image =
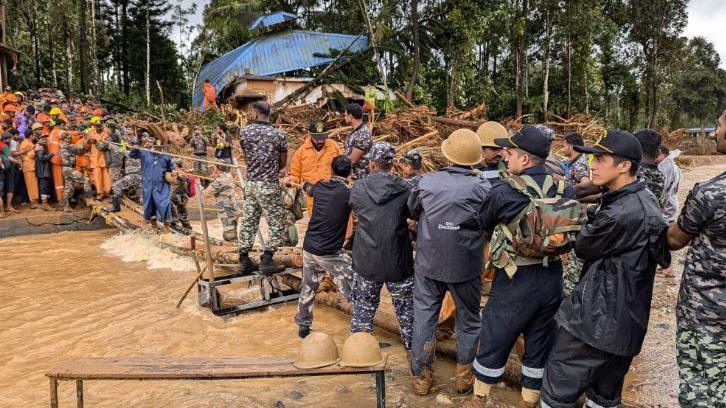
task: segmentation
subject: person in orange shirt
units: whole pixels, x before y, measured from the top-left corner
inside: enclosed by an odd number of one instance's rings
[[[108,148],[108,144],[106,141],[108,134],[99,116],[94,116],[90,121],[94,126],[89,133],[89,142],[91,146],[89,155],[91,168],[93,173],[93,183],[96,189],[96,197],[99,201],[106,197],[110,196],[111,188],[111,181],[105,157],[105,152]]]
[[[310,125],[309,134],[305,136],[305,141],[295,153],[292,158],[290,165],[288,177],[285,180],[286,184],[294,184],[301,185],[306,182],[314,184],[320,180],[332,178],[332,171],[331,164],[333,159],[341,153],[340,147],[334,141],[329,139],[325,123],[321,120],[313,120]],[[312,216],[313,197],[307,197],[307,213]]]
[[[92,114],[97,117],[102,117],[105,115],[105,111],[101,108],[100,107],[96,107],[93,111]]]
[[[50,135],[48,139],[47,148],[49,153],[53,154],[50,160],[53,183],[55,190],[55,196],[58,203],[62,203],[64,195],[64,181],[62,167],[63,166],[62,162],[60,149],[61,143],[61,134],[64,132],[63,125],[60,121],[51,126]],[[39,123],[44,124],[44,123],[40,121],[40,113],[37,118]],[[47,118],[48,122],[51,121],[49,115]]]
[[[35,145],[41,132],[42,125],[38,124],[34,124],[32,128],[32,135],[27,135],[20,144],[19,152],[20,152],[22,163],[22,170],[28,196],[30,200],[30,208],[33,209],[37,208],[39,199],[38,182],[35,169]]]
[[[216,99],[217,95],[216,91],[214,87],[211,83],[209,79],[205,79],[202,89],[203,96],[202,111],[205,112],[209,109],[217,109]]]

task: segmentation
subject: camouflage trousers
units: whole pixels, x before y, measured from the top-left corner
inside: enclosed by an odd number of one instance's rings
[[[131,189],[135,189],[140,199],[143,195],[141,190],[142,188],[141,176],[137,173],[133,173],[126,175],[119,180],[113,183],[112,187],[113,193],[113,197],[119,198],[128,193]]]
[[[679,328],[677,334],[676,345],[680,379],[679,400],[681,406],[685,408],[694,407],[726,407],[726,344],[723,339],[719,339],[715,336],[707,333],[688,330]]]
[[[414,312],[413,301],[414,276],[400,282],[378,282],[368,280],[354,272],[351,299],[351,332],[372,332],[375,314],[379,306],[381,289],[385,285],[391,297],[401,333],[401,340],[406,350],[410,350],[412,341]]]
[[[189,200],[188,195],[184,194],[175,194],[177,193],[171,195],[171,201],[172,217],[177,221],[181,223],[185,227],[189,225],[188,219],[188,215],[187,204]]]
[[[574,248],[568,253],[567,260],[563,266],[563,286],[564,294],[566,297],[570,295],[580,280],[580,276],[584,261],[577,257]]]
[[[349,255],[342,251],[338,254],[334,255],[315,255],[303,250],[303,274],[297,313],[294,318],[295,322],[298,326],[311,327],[313,319],[313,311],[315,295],[326,272],[331,274],[336,285],[342,294],[350,301],[351,291],[351,285],[353,277],[352,265],[352,261]]]
[[[208,163],[200,161],[195,160],[193,163],[193,170],[197,173],[201,175],[206,176],[208,172]],[[195,154],[195,158],[206,160],[207,158],[206,156],[196,155]]]
[[[242,210],[243,214],[239,234],[239,253],[244,254],[249,253],[253,246],[261,216],[264,213],[269,229],[269,236],[266,241],[266,249],[275,252],[279,246],[284,245],[283,235],[287,225],[287,212],[282,201],[282,191],[278,182],[248,181],[245,186],[244,191],[245,198]]]
[[[123,178],[123,171],[121,167],[108,167],[109,175],[112,185],[118,181]]]
[[[64,205],[69,206],[76,188],[82,188],[86,197],[92,197],[93,194],[91,189],[91,185],[88,177],[85,176],[78,171],[73,167],[66,167],[64,166],[62,170],[64,181]]]

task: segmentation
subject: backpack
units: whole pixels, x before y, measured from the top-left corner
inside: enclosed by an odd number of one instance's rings
[[[491,256],[489,262],[495,267],[504,269],[511,279],[516,272],[517,266],[515,260],[516,256],[543,259],[543,264],[547,266],[549,260],[554,259],[561,254],[567,253],[574,245],[576,232],[580,230],[586,218],[586,212],[584,206],[575,200],[561,197],[564,190],[564,181],[556,181],[551,175],[547,175],[541,188],[531,176],[526,175],[516,176],[502,171],[501,178],[513,188],[529,198],[529,203],[509,223],[497,225],[493,232],[490,245]],[[547,197],[546,193],[557,182],[557,192],[555,197]],[[535,191],[535,195],[529,192],[528,187]]]

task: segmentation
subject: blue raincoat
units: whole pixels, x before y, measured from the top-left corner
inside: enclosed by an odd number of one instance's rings
[[[167,155],[134,149],[129,152],[129,157],[140,160],[141,168],[144,214],[144,220],[150,220],[155,217],[158,222],[169,222],[172,218],[170,200],[170,186],[166,181],[164,177],[164,172],[173,172],[173,164],[171,158]]]

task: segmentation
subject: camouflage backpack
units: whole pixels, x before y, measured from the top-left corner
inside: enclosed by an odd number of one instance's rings
[[[557,192],[555,197],[547,197],[546,193],[556,183],[551,175],[546,176],[542,189],[531,176],[525,175],[517,176],[501,171],[501,178],[513,188],[528,197],[530,202],[508,224],[499,224],[494,229],[490,244],[491,254],[489,262],[495,267],[504,269],[511,278],[517,271],[516,257],[543,259],[543,263],[546,267],[549,260],[569,251],[574,245],[576,232],[580,230],[586,216],[585,209],[578,201],[561,197],[564,190],[564,184],[562,180],[557,181]],[[529,192],[528,187],[535,191],[534,195]]]

